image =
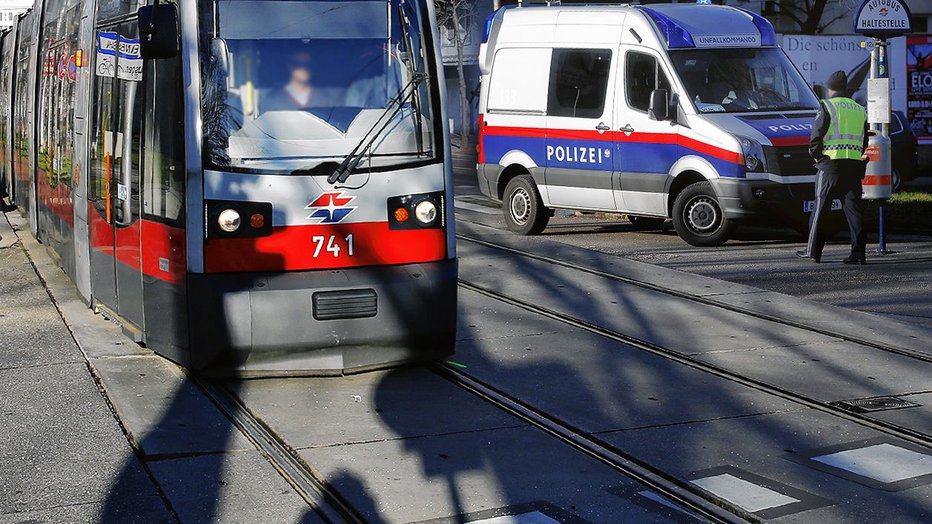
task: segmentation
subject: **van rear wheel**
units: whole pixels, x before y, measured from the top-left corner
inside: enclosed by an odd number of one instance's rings
[[[689,244],[695,246],[716,246],[724,244],[732,234],[734,226],[725,216],[715,194],[714,190],[708,181],[694,183],[688,186],[676,197],[673,207],[673,222],[678,235]]]
[[[507,228],[512,232],[523,235],[536,235],[543,231],[549,221],[550,214],[543,204],[538,190],[531,175],[518,175],[507,183],[503,197],[503,213]]]

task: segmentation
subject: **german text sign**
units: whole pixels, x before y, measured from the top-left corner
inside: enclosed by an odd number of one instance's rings
[[[911,17],[910,12],[905,2],[901,0],[864,0],[859,7],[854,18],[854,32],[877,38],[888,38],[903,35],[911,32]]]

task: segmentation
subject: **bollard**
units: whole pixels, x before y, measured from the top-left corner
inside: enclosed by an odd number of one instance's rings
[[[868,146],[865,152],[869,159],[863,181],[863,199],[868,200],[885,200],[892,197],[892,170],[890,152],[891,147],[889,138],[878,134],[874,136],[869,137]]]
[[[868,138],[868,147],[865,152],[869,159],[863,181],[863,199],[868,200],[886,200],[892,197],[892,170],[890,152],[890,138],[879,134]],[[883,209],[882,204],[879,208],[879,236],[878,247],[874,253],[881,254],[887,254],[885,236]]]

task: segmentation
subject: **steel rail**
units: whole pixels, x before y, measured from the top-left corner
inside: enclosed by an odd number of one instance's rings
[[[932,354],[926,354],[904,348],[867,340],[829,329],[730,304],[707,297],[696,295],[655,284],[574,263],[564,261],[536,253],[515,248],[458,233],[457,239],[473,243],[517,255],[633,285],[672,296],[715,307],[759,319],[836,338],[891,353],[926,362],[932,362]]]
[[[364,523],[365,519],[356,513],[349,504],[344,501],[300,459],[296,451],[281,439],[257,417],[237,398],[224,387],[190,373],[186,373],[190,380],[200,387],[223,413],[256,447],[264,457],[308,504],[326,521],[332,523]]]
[[[688,483],[677,480],[626,454],[601,440],[547,414],[449,365],[434,363],[431,368],[438,374],[486,401],[615,469],[628,477],[637,481],[692,514],[716,523],[735,523],[760,522],[759,518],[740,508],[703,492]]]
[[[836,416],[871,429],[923,447],[932,447],[932,435],[927,434],[877,419],[872,419],[834,405],[764,382],[688,356],[660,345],[601,326],[594,324],[582,319],[523,301],[459,278],[459,286],[497,300],[609,339],[662,357],[678,363],[746,386],[812,409]]]

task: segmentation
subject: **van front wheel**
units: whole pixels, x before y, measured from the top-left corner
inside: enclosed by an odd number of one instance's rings
[[[695,246],[716,246],[724,244],[733,233],[733,224],[725,217],[711,184],[706,181],[694,183],[688,186],[676,197],[673,207],[673,222],[678,235],[689,244]]]
[[[543,205],[538,189],[530,175],[519,175],[509,181],[504,191],[503,206],[503,213],[507,228],[512,232],[523,235],[536,235],[543,231],[549,221],[550,215],[548,211]]]

